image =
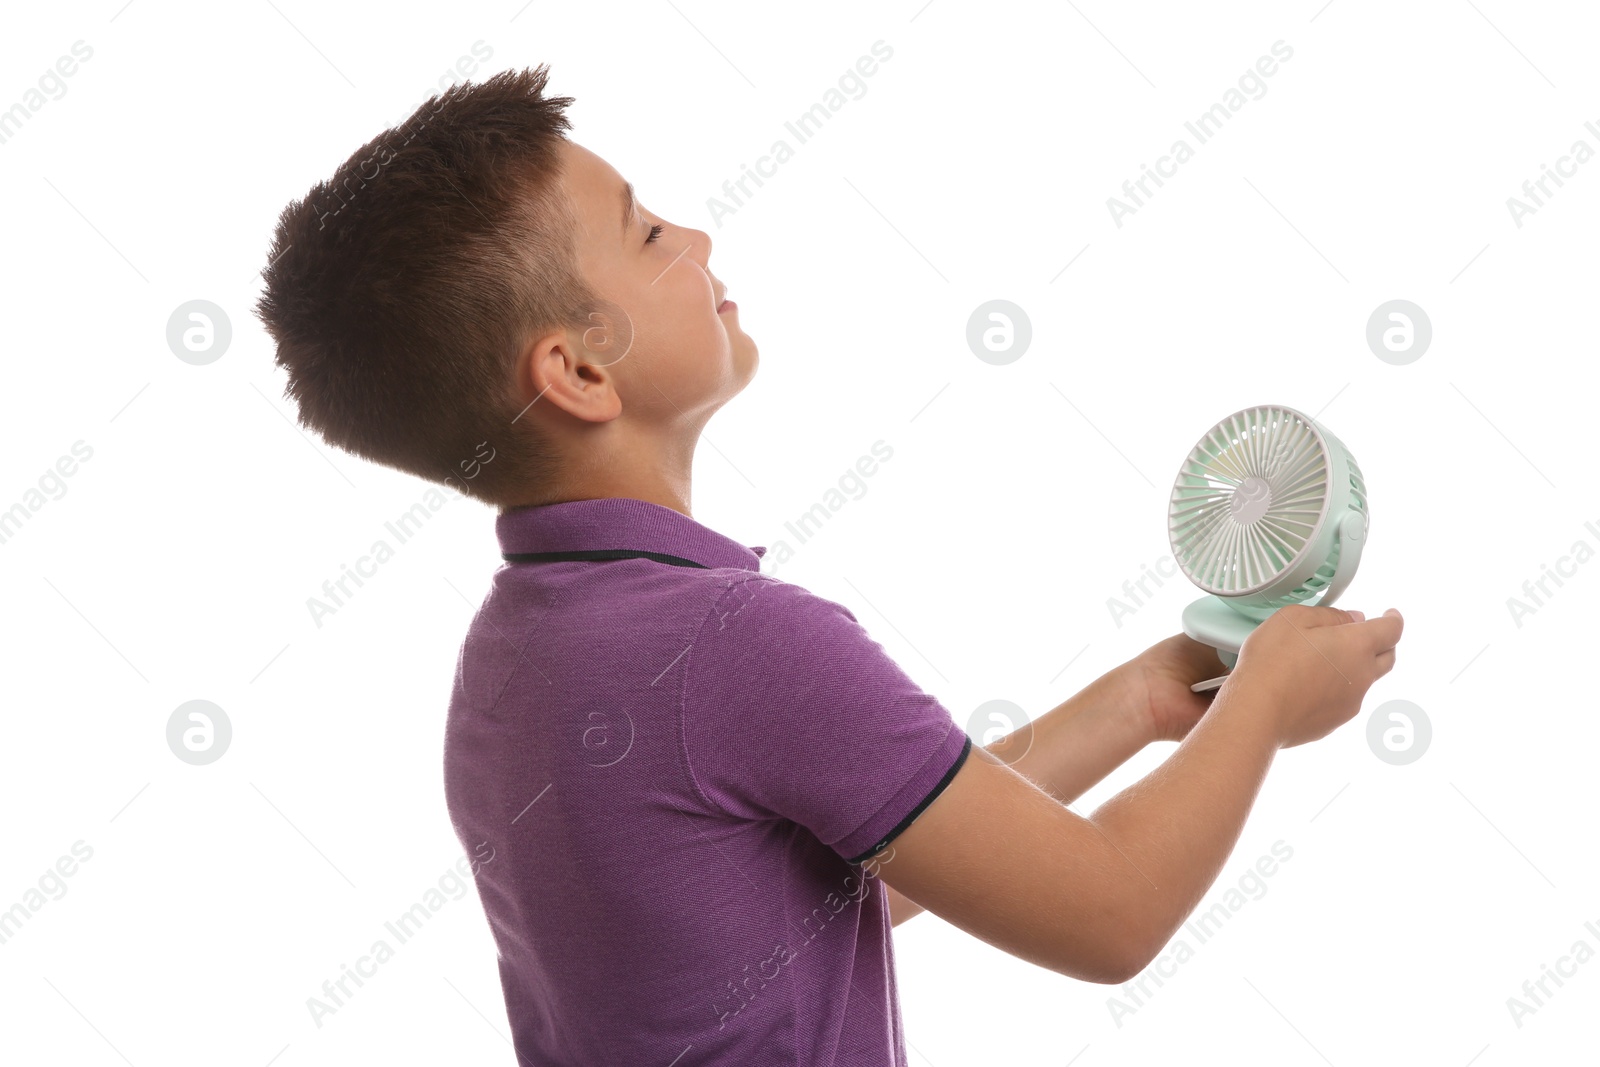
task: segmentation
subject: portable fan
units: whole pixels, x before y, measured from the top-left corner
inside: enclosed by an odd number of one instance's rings
[[[1187,577],[1208,594],[1187,606],[1182,615],[1183,630],[1192,638],[1216,648],[1220,661],[1231,669],[1247,636],[1277,609],[1298,603],[1330,607],[1353,579],[1368,532],[1368,505],[1363,477],[1352,454],[1328,429],[1292,407],[1264,405],[1243,409],[1218,422],[1192,449],[1176,477],[1169,505],[1169,536],[1175,559]],[[1196,692],[1219,688],[1226,675],[1191,685]]]

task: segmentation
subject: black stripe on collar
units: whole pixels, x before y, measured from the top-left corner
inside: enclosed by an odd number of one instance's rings
[[[598,549],[556,552],[502,553],[503,561],[514,563],[531,563],[565,561],[594,561],[627,558],[643,558],[678,566],[706,569],[704,565],[689,559],[665,553],[624,549]]]

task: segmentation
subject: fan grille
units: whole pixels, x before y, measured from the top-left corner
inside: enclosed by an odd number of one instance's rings
[[[1279,598],[1280,604],[1300,603],[1310,600],[1323,590],[1332,580],[1337,570],[1344,545],[1343,538],[1336,540],[1330,555],[1314,574],[1294,590]],[[1350,508],[1367,516],[1366,490],[1363,477],[1353,456],[1345,449],[1344,454],[1349,471],[1350,495]]]
[[[1263,406],[1237,412],[1212,428],[1191,451],[1176,479],[1169,507],[1169,535],[1178,564],[1197,586],[1216,595],[1237,596],[1256,592],[1268,586],[1295,563],[1315,533],[1328,505],[1331,464],[1324,439],[1307,418],[1290,408]],[[1312,587],[1309,581],[1293,592],[1309,597],[1330,580]]]

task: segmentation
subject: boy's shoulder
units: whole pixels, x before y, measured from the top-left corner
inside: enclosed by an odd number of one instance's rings
[[[803,586],[760,572],[729,570],[725,577],[725,586],[713,603],[707,617],[707,625],[714,623],[717,630],[724,631],[737,626],[746,633],[759,635],[772,626],[791,631],[796,628],[833,625],[842,620],[857,624],[856,618],[847,607],[820,595]]]

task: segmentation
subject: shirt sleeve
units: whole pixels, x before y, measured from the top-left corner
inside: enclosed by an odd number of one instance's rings
[[[705,799],[736,819],[787,818],[805,827],[850,863],[862,863],[905,829],[948,784],[967,757],[972,741],[942,704],[915,683],[842,605],[770,576],[756,575],[734,583],[716,599],[687,654],[682,724],[689,773]]]

